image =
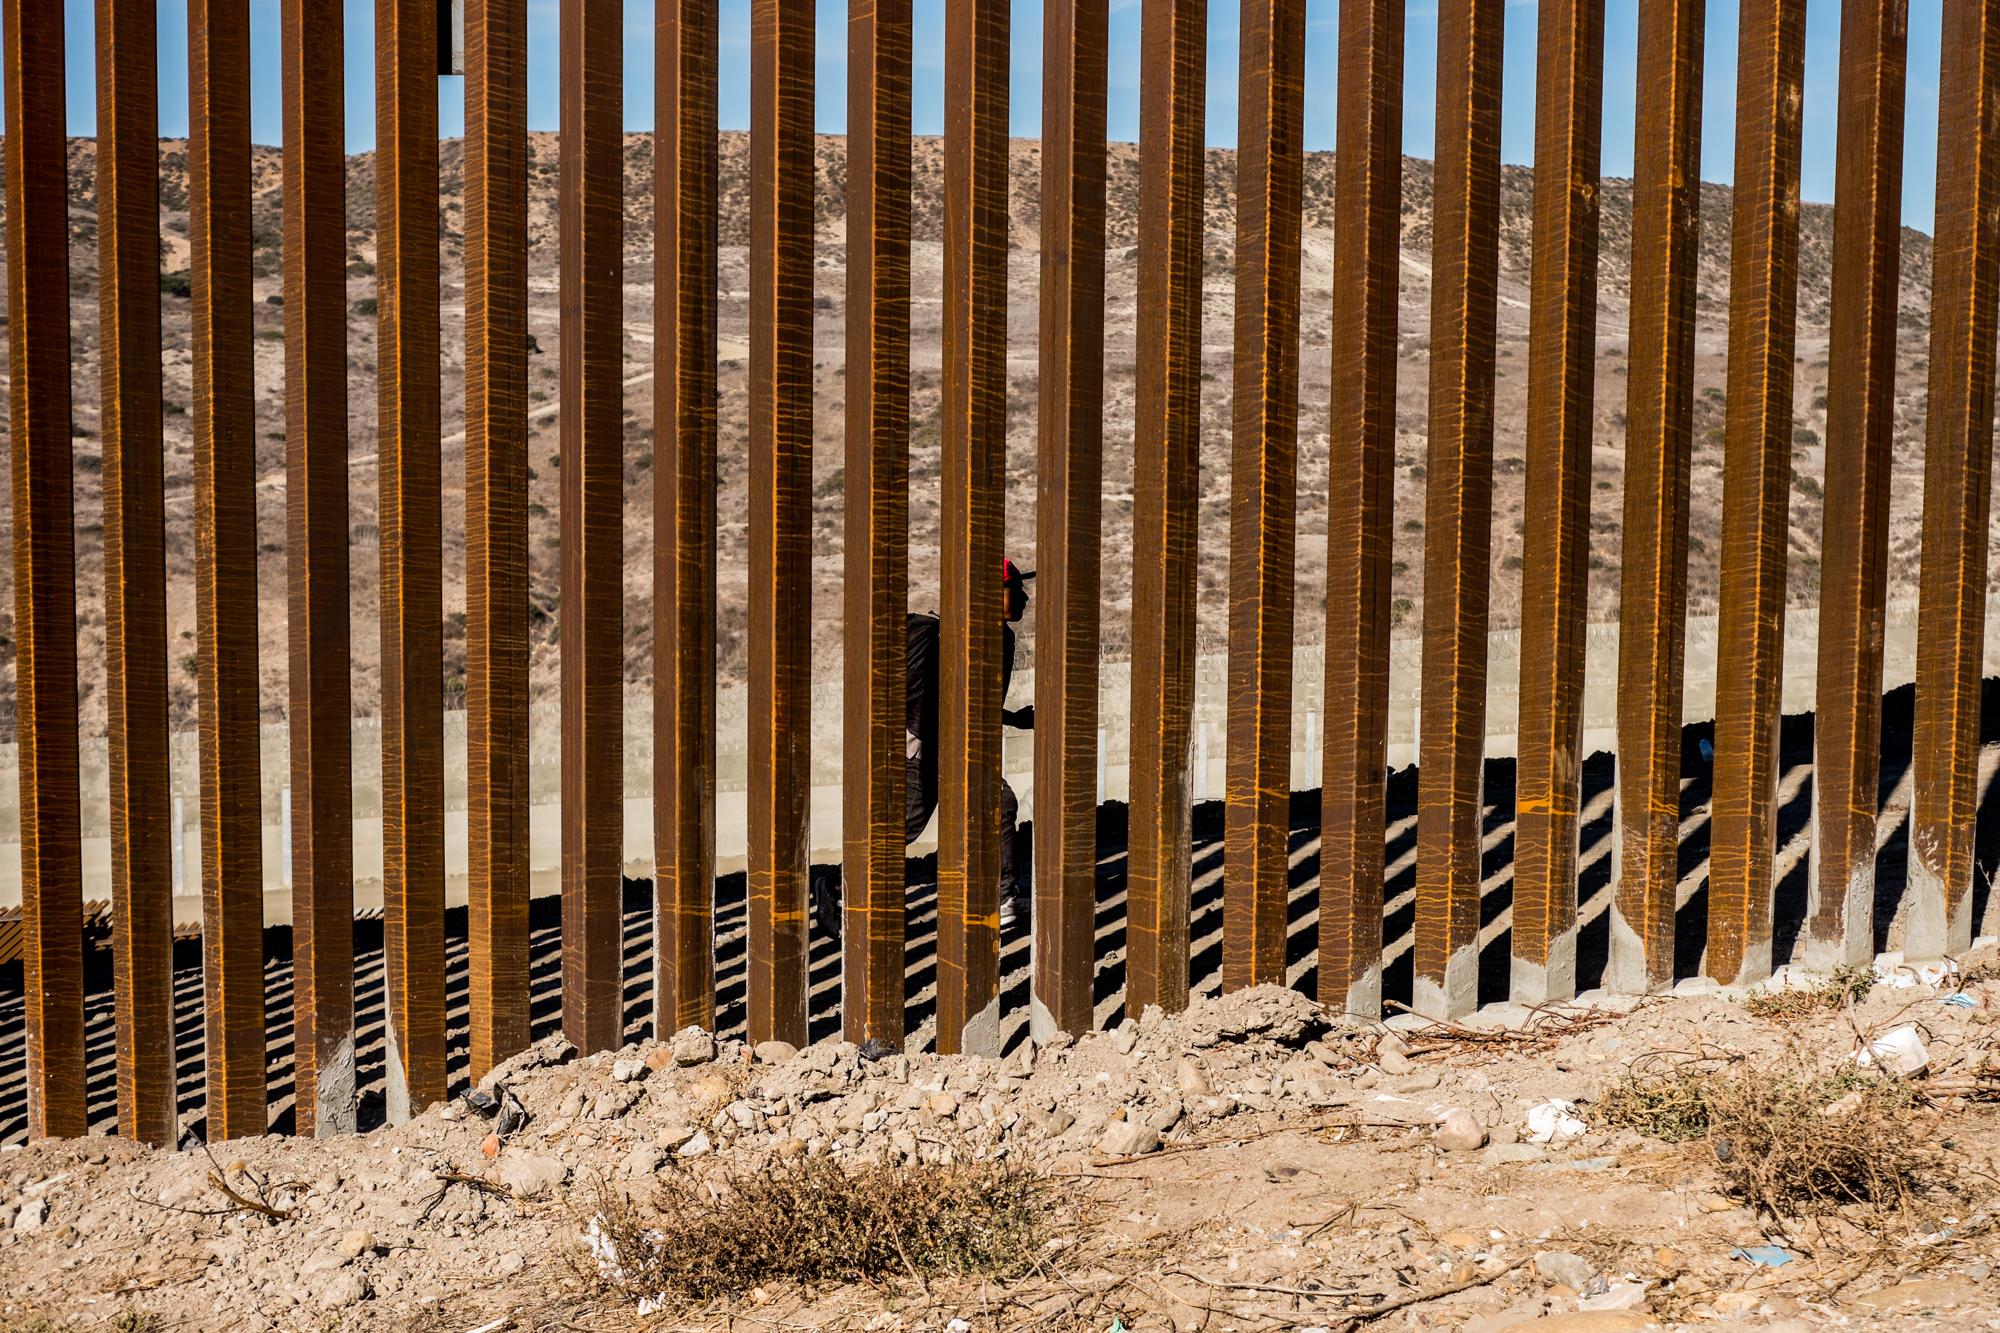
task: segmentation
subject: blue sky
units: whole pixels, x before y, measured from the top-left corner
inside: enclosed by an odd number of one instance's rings
[[[1933,214],[1940,0],[1917,0],[1911,6],[1904,212],[1906,223],[1929,231]],[[1809,0],[1803,192],[1808,200],[1831,200],[1834,176],[1839,19],[1837,0]],[[1606,175],[1629,176],[1632,159],[1637,0],[1608,0],[1603,162]],[[1736,12],[1728,0],[1715,0],[1708,16],[1703,176],[1726,184],[1732,174]],[[1532,163],[1536,5],[1533,0],[1508,0],[1502,154],[1508,163]],[[1430,157],[1435,109],[1435,0],[1408,0],[1404,147],[1413,155]],[[1307,144],[1313,150],[1332,146],[1338,0],[1310,0],[1308,21]],[[1210,0],[1209,139],[1214,145],[1234,145],[1239,9],[1234,0]],[[1112,0],[1109,129],[1115,139],[1137,139],[1140,0]],[[260,141],[277,143],[280,127],[279,0],[250,0],[253,26],[253,132]],[[373,139],[373,0],[346,0],[349,147],[367,149]],[[937,133],[943,116],[943,0],[916,0],[914,120],[917,133]],[[1016,136],[1039,135],[1040,0],[1014,0],[1013,121]],[[538,130],[557,126],[557,0],[530,0],[530,120]],[[845,119],[845,0],[819,0],[819,129],[842,132]],[[652,128],[653,0],[626,0],[627,127],[638,131]],[[727,128],[747,127],[749,0],[722,0],[721,117]],[[94,133],[92,0],[67,0],[70,130],[78,136]],[[179,136],[186,128],[186,0],[160,0],[163,133]],[[462,127],[462,79],[439,82],[442,132],[456,135]]]

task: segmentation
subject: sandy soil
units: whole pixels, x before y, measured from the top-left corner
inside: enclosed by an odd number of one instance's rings
[[[1387,1329],[1634,1328],[2000,1327],[1994,1159],[2000,1148],[2000,972],[1989,944],[1941,986],[1880,984],[1856,1006],[1785,1025],[1696,985],[1647,1003],[1596,996],[1561,1012],[1490,1008],[1472,1028],[1332,1021],[1297,993],[1265,987],[1038,1048],[1022,1042],[1000,1060],[913,1054],[869,1059],[840,1042],[751,1050],[695,1032],[582,1059],[557,1036],[496,1070],[531,1118],[496,1147],[488,1120],[457,1102],[373,1135],[315,1142],[271,1137],[167,1153],[104,1138],[40,1144],[0,1154],[0,1328],[432,1329],[679,1328],[999,1329],[1263,1330],[1370,1325]],[[730,1301],[641,1320],[634,1292],[606,1279],[581,1240],[593,1217],[625,1198],[641,1209],[663,1172],[713,1180],[721,1171],[815,1153],[852,1163],[937,1161],[944,1153],[1017,1160],[1057,1181],[1050,1241],[1022,1272],[990,1279],[762,1287]],[[1745,1206],[1714,1139],[1670,1144],[1605,1125],[1605,1095],[1631,1070],[1697,1053],[1734,1072],[1846,1063],[1859,1040],[1914,1022],[1926,1036],[1929,1058],[1905,1132],[1939,1152],[1937,1194],[1903,1213],[1848,1207],[1812,1221],[1774,1219]],[[1554,1098],[1572,1104],[1577,1122],[1535,1143],[1533,1108]],[[1781,1246],[1791,1260],[1765,1269],[1732,1254],[1760,1244]],[[216,1180],[270,1212],[234,1203]]]

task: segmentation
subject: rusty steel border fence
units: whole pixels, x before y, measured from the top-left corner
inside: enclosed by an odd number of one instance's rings
[[[1300,402],[1306,0],[1243,0],[1239,77],[1222,972],[1225,988],[1286,980],[1296,491],[1326,487],[1318,998],[1377,1017],[1381,1006],[1405,0],[1339,5],[1330,400]],[[352,1130],[356,1117],[341,0],[282,4],[283,290],[297,1131]],[[1,0],[28,1133],[86,1132],[63,0]],[[155,0],[96,0],[96,156],[118,1129],[146,1141],[175,1134]],[[207,1133],[266,1129],[256,649],[248,0],[190,0],[190,235]],[[436,0],[376,0],[387,1115],[399,1120],[446,1094]],[[1035,1038],[1092,1024],[1098,943],[1099,594],[1105,396],[1107,0],[1050,0],[1045,10],[1036,543],[1041,582],[1030,1028]],[[1477,1003],[1498,271],[1503,0],[1440,0],[1413,1004],[1441,1018]],[[991,1051],[1001,999],[999,590],[1006,470],[1009,0],[946,0],[937,1048]],[[1538,14],[1512,997],[1529,1004],[1575,995],[1598,249],[1604,0],[1542,0]],[[529,1041],[526,0],[464,0],[469,1076],[476,1079]],[[803,1044],[808,1034],[815,4],[751,0],[747,1035]],[[909,576],[912,0],[851,0],[849,10],[843,1025],[853,1041],[905,1038],[905,616]],[[1640,0],[1609,985],[1631,993],[1671,984],[1680,839],[1704,3]],[[1196,656],[1207,0],[1144,0],[1141,79],[1126,1006],[1175,1010],[1190,998],[1190,768]],[[622,1041],[622,13],[610,0],[560,5],[561,1025],[586,1050]],[[654,684],[655,1032],[716,1023],[718,0],[662,0],[656,9]],[[1796,305],[1804,0],[1743,0],[1731,240],[1718,693],[1705,971],[1753,982],[1770,969]],[[1901,0],[1843,0],[1811,870],[1801,956],[1829,964],[1868,958],[1873,922],[1908,10]],[[2000,273],[2000,4],[1945,0],[1908,895],[1910,952],[1930,957],[1970,944]],[[1300,479],[1299,414],[1328,414],[1329,474]]]

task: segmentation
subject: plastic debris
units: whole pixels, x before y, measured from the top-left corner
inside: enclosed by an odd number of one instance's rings
[[[1737,1247],[1731,1251],[1730,1257],[1745,1260],[1756,1266],[1774,1268],[1781,1267],[1796,1258],[1782,1247],[1774,1245],[1757,1245],[1759,1246]]]
[[[1937,1002],[1941,1004],[1964,1009],[1973,1009],[1977,1007],[1977,1002],[1972,995],[1962,991],[1941,997]]]
[[[1544,1144],[1560,1142],[1584,1133],[1588,1126],[1578,1117],[1575,1103],[1561,1099],[1551,1099],[1531,1108],[1527,1114],[1528,1137],[1531,1142]]]
[[[1954,983],[1959,974],[1959,967],[1954,959],[1941,959],[1917,965],[1906,964],[1893,957],[1877,959],[1874,965],[1874,973],[1877,984],[1896,989],[1908,989],[1920,987],[1940,988]]]
[[[1875,1067],[1897,1076],[1908,1077],[1923,1072],[1928,1064],[1928,1051],[1915,1026],[1907,1024],[1894,1029],[1870,1042],[1854,1056],[1855,1063],[1865,1068]]]
[[[489,1087],[474,1087],[459,1100],[466,1109],[483,1117],[494,1120],[494,1140],[501,1144],[526,1126],[531,1117],[517,1095],[503,1082],[497,1082]]]
[[[1642,1281],[1625,1281],[1606,1283],[1599,1281],[1602,1289],[1586,1293],[1578,1300],[1578,1309],[1584,1311],[1622,1311],[1643,1309],[1647,1303],[1647,1286]]]
[[[605,1229],[603,1216],[600,1212],[590,1219],[581,1237],[585,1250],[595,1261],[599,1276],[617,1283],[627,1281],[627,1271],[613,1239]],[[641,1296],[637,1302],[637,1315],[642,1318],[665,1310],[668,1305],[667,1294],[663,1291],[651,1297]],[[654,1229],[643,1233],[643,1239],[656,1249],[664,1240],[664,1235]]]
[[[525,1127],[531,1118],[527,1110],[516,1094],[503,1083],[496,1086],[498,1106],[495,1116],[495,1134],[504,1141]]]

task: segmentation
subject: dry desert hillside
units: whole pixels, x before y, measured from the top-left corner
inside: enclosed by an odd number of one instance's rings
[[[176,726],[193,725],[195,705],[194,615],[186,144],[161,143],[171,675]],[[286,666],[283,389],[279,152],[260,147],[254,161],[262,694],[266,718],[282,717]],[[651,673],[653,142],[636,134],[626,139],[626,674],[637,682]],[[817,402],[815,652],[820,675],[839,672],[844,366],[844,140],[818,141],[816,347]],[[558,336],[555,136],[534,135],[531,192],[531,493],[535,690],[547,694],[556,684]],[[73,140],[70,157],[78,578],[85,729],[103,729],[103,640],[94,143]],[[1133,144],[1112,144],[1110,159],[1104,510],[1104,651],[1117,658],[1128,643],[1138,158]],[[370,156],[348,159],[354,705],[375,712],[378,684],[373,180]],[[730,678],[745,670],[747,136],[723,137],[721,226],[721,669]],[[1495,629],[1516,623],[1526,523],[1522,502],[1532,172],[1508,167],[1503,187],[1492,616]],[[1320,637],[1331,315],[1333,163],[1323,152],[1307,161],[1299,463],[1298,636]],[[1201,606],[1203,651],[1221,649],[1227,580],[1234,153],[1209,152]],[[1405,161],[1394,613],[1412,631],[1420,614],[1432,164]],[[915,142],[911,548],[913,605],[934,605],[939,477],[941,142]],[[1593,620],[1616,615],[1625,394],[1630,182],[1604,182],[1590,595]],[[1808,204],[1802,214],[1790,587],[1795,604],[1817,600],[1832,210]],[[1717,587],[1730,191],[1704,188],[1690,611],[1713,611]],[[1013,144],[1008,549],[1034,558],[1039,144]],[[441,146],[446,691],[450,701],[463,689],[462,144]],[[1894,595],[1913,594],[1919,536],[1930,238],[1905,232],[1891,574]],[[0,727],[12,731],[11,587],[0,588]]]

